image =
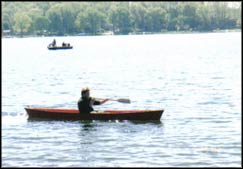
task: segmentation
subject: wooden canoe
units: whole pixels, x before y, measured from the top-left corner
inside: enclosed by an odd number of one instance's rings
[[[35,119],[56,120],[140,120],[144,121],[155,120],[160,120],[161,117],[164,111],[165,110],[107,110],[103,112],[98,112],[87,114],[80,114],[78,110],[76,109],[65,109],[45,108],[25,108],[25,111],[26,109],[28,115],[28,119]]]

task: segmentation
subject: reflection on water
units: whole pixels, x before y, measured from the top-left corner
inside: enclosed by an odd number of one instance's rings
[[[145,121],[141,121],[131,120],[133,121],[129,121],[133,124],[152,124],[157,125],[162,127],[163,126],[163,122],[162,121],[154,120],[156,121],[152,120]]]
[[[98,125],[91,120],[82,120],[79,122],[83,125],[81,125],[81,130],[87,131],[91,130],[95,130],[95,126],[96,128],[97,126]]]

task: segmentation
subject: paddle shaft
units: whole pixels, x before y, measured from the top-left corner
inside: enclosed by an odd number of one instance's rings
[[[117,101],[121,103],[129,103],[132,102],[128,99],[120,98],[122,99],[114,99],[108,98],[108,100],[115,101]],[[97,99],[99,99],[98,97]]]

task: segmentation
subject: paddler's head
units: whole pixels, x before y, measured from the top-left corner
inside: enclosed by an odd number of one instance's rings
[[[83,97],[89,98],[89,89],[90,88],[86,87],[82,89],[81,92],[82,97]]]

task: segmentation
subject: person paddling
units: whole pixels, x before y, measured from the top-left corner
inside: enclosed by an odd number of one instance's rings
[[[80,113],[89,113],[93,111],[94,111],[93,106],[94,105],[100,105],[108,101],[110,99],[106,99],[98,100],[94,98],[90,97],[90,93],[89,91],[90,91],[88,87],[86,87],[81,90],[81,96],[79,100],[78,101],[78,108]]]

